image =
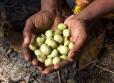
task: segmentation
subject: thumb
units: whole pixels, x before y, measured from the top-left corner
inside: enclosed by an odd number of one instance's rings
[[[29,20],[27,20],[25,26],[23,33],[24,40],[23,43],[22,48],[23,46],[23,55],[25,59],[25,60],[29,60],[30,58],[30,53],[28,48],[31,41],[31,38],[34,26],[33,25],[31,21]]]
[[[70,20],[72,20],[74,16],[75,15],[72,15],[68,17],[64,22],[64,24],[68,26],[70,22]]]
[[[75,44],[73,48],[69,51],[68,56],[69,57],[73,59],[73,57],[74,59],[78,51],[77,45]]]
[[[24,41],[23,44],[24,47],[28,47],[29,43],[30,45],[31,39],[31,38],[34,26],[33,26],[32,22],[28,19],[26,22],[23,32]]]
[[[85,42],[86,38],[85,36],[81,36],[80,33],[75,42],[75,43],[74,47],[69,51],[68,56],[71,58],[75,58],[76,55],[80,50]]]

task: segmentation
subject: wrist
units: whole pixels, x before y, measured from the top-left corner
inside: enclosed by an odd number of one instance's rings
[[[57,0],[41,0],[41,11],[46,11],[50,13],[51,15],[55,15],[56,13],[56,11],[57,7],[56,9],[57,4]]]
[[[56,12],[56,9],[50,8],[41,8],[42,13],[43,12],[46,12],[50,14],[50,17],[52,15],[53,16],[57,15],[56,14],[55,10]]]
[[[52,16],[50,15],[55,16],[61,16],[62,11],[61,13],[62,9],[61,11],[62,5],[62,1],[56,0],[41,0],[41,11],[46,11],[51,14],[49,15]]]
[[[40,12],[44,13],[48,18],[52,20],[53,19],[54,19],[56,14],[47,10],[41,10]]]

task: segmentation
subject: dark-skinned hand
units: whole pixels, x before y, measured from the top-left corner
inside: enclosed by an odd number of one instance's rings
[[[61,18],[60,17],[53,14],[47,11],[41,11],[33,15],[29,18],[27,20],[24,28],[23,33],[24,40],[22,45],[23,51],[23,53],[24,59],[28,61],[29,60],[31,60],[33,65],[38,65],[41,69],[42,67],[34,55],[31,55],[29,48],[29,44],[33,42],[34,42],[34,41],[36,34],[41,33],[41,32],[46,30],[49,29],[53,29],[53,31],[55,27],[61,22]],[[50,27],[52,28],[49,28]]]
[[[74,43],[75,41],[75,45],[74,48],[72,48],[68,54],[69,60],[64,61],[59,64],[49,67],[45,68],[45,66],[44,65],[39,63],[37,59],[36,60],[35,56],[30,54],[30,51],[28,47],[30,43],[34,41],[35,35],[37,33],[41,31],[43,31],[50,28],[46,28],[47,27],[53,27],[50,29],[53,29],[54,30],[57,25],[61,22],[61,18],[57,17],[59,16],[51,17],[50,18],[50,14],[47,12],[39,12],[29,18],[26,22],[26,23],[23,33],[24,37],[23,48],[23,53],[25,60],[31,60],[33,65],[38,65],[38,66],[41,70],[42,73],[47,75],[48,74],[52,72],[57,71],[59,69],[72,62],[76,56],[77,53],[83,45],[83,44],[85,41],[87,37],[86,31],[85,29],[85,25],[82,21],[81,23],[78,19],[77,20],[75,15],[72,15],[66,19],[64,23],[68,26],[71,31],[71,39]],[[48,20],[52,19],[51,20],[51,21]]]
[[[86,38],[87,40],[86,26],[84,22],[79,20],[80,19],[77,19],[76,15],[72,15],[70,16],[65,20],[64,24],[68,26],[71,31],[71,39],[70,37],[71,41],[73,41],[75,43],[74,47],[69,51],[68,55],[69,59],[61,62],[60,64],[56,64],[56,65],[46,68],[43,70],[42,71],[43,74],[48,74],[52,72],[56,71],[60,69],[66,65],[70,64],[71,63],[74,61],[77,55],[77,54],[82,47],[85,42]]]

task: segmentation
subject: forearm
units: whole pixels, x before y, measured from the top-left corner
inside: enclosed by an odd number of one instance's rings
[[[98,17],[106,14],[114,10],[114,0],[96,0],[94,1],[80,12],[81,13],[77,14],[77,17],[81,20],[90,21]]]
[[[56,12],[57,4],[57,0],[41,0],[41,10],[43,11],[47,11],[51,13],[55,13]]]

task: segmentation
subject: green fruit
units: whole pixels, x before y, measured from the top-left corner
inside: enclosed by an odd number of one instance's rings
[[[44,43],[45,39],[43,38],[37,37],[37,43],[38,45],[42,45]]]
[[[48,55],[51,53],[51,48],[45,44],[42,44],[40,48],[40,51],[43,53],[41,54]]]
[[[59,45],[57,48],[58,52],[60,50],[62,45]]]
[[[54,57],[52,62],[53,62],[54,65],[59,64],[61,61],[62,60],[58,57]]]
[[[72,49],[74,45],[73,41],[72,43],[71,41],[69,44],[69,49]]]
[[[58,29],[55,31],[55,35],[62,35],[62,31]]]
[[[57,44],[53,39],[49,38],[47,38],[45,44],[46,44],[51,47],[53,48],[57,48]]]
[[[37,57],[42,55],[41,51],[38,49],[34,51],[34,53]]]
[[[48,57],[48,58],[52,58],[57,56],[58,54],[58,52],[55,48]]]
[[[35,45],[31,44],[29,44],[29,48],[31,51],[35,51],[37,48]]]
[[[70,39],[68,37],[64,37],[64,41],[66,41]]]
[[[46,59],[46,56],[42,57],[41,56],[37,57],[38,61],[42,63],[44,63]]]
[[[67,41],[64,41],[64,46],[69,46],[70,41],[69,40],[65,40]]]
[[[54,40],[59,43],[62,43],[63,41],[63,37],[60,35],[54,35]]]
[[[61,30],[63,30],[67,28],[67,26],[65,24],[61,23],[58,25],[58,29]]]
[[[52,37],[53,35],[53,31],[51,30],[47,30],[45,33],[46,37]]]
[[[57,48],[57,43],[53,40],[52,40],[48,43],[48,47],[49,46],[53,48]]]
[[[60,58],[64,60],[68,59],[67,58],[67,56],[65,55],[61,55]]]
[[[59,49],[60,54],[65,55],[67,55],[69,51],[69,48],[65,46],[60,46]]]
[[[52,60],[53,59],[49,58],[45,60],[45,66],[47,67],[53,65]]]
[[[69,29],[65,29],[64,31],[63,29],[63,36],[66,37],[70,37],[70,33],[71,34]]]

